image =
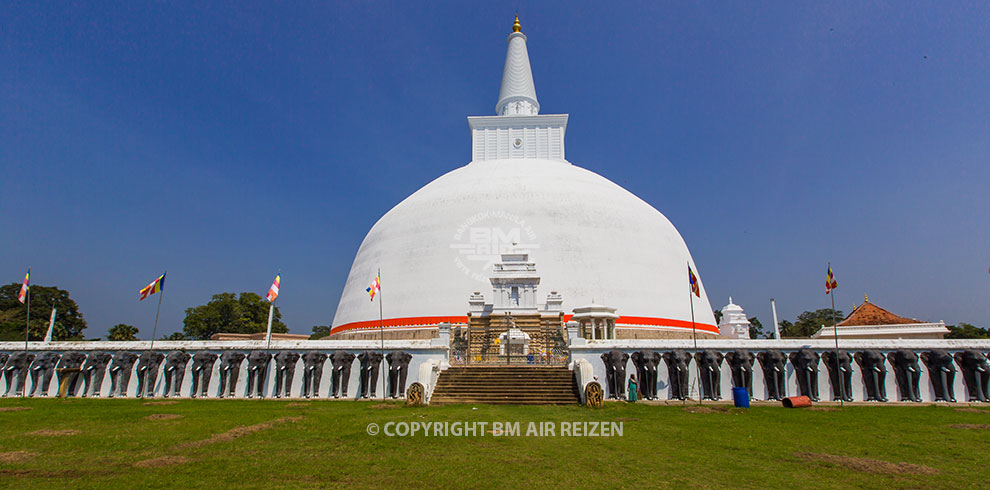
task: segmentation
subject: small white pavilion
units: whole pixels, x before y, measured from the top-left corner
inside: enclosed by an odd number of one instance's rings
[[[619,316],[616,312],[616,308],[598,304],[592,302],[592,304],[580,307],[574,308],[571,321],[578,322],[580,334],[584,339],[595,340],[616,340],[615,323]]]

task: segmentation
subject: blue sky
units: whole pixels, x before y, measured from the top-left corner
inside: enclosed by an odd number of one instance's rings
[[[867,294],[876,304],[917,319],[990,325],[990,32],[986,2],[873,3],[853,2],[781,2],[775,5],[717,2],[567,3],[311,3],[237,2],[212,6],[135,2],[64,5],[60,2],[6,2],[0,10],[0,277],[16,283],[30,264],[35,283],[68,288],[90,324],[87,335],[94,338],[116,323],[133,323],[147,339],[154,319],[154,301],[137,302],[137,291],[167,268],[169,280],[161,312],[160,335],[180,330],[185,309],[224,291],[263,293],[281,267],[283,318],[296,334],[330,323],[355,250],[374,221],[408,194],[471,158],[466,116],[493,114],[513,13],[518,9],[529,47],[542,113],[569,113],[567,159],[610,178],[661,210],[685,236],[715,308],[724,305],[728,296],[769,325],[769,297],[776,297],[781,320],[828,305],[823,286],[826,260],[831,260],[839,282],[837,307],[847,312]]]

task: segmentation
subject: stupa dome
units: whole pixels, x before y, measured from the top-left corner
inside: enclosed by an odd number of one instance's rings
[[[541,304],[552,291],[557,293],[551,309],[561,308],[567,320],[572,309],[595,301],[617,309],[616,329],[672,330],[691,333],[691,301],[698,332],[719,333],[702,281],[685,242],[669,220],[645,201],[598,174],[571,164],[563,157],[567,115],[539,115],[524,34],[514,31],[509,37],[509,48],[498,105],[499,116],[470,117],[473,161],[430,182],[387,212],[366,235],[354,259],[333,322],[333,333],[379,328],[379,299],[386,329],[434,328],[440,322],[465,323],[469,297],[475,292],[492,295],[489,279],[501,253],[513,252],[528,253],[540,279],[537,299]],[[381,270],[381,295],[372,302],[365,290]],[[700,298],[689,294],[688,264],[699,278]]]

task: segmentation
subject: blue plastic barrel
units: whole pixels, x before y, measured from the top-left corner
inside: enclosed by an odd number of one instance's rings
[[[734,387],[732,390],[733,394],[734,406],[741,408],[750,408],[750,398],[747,389],[744,387]]]

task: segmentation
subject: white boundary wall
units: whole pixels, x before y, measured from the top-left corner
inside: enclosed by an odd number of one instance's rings
[[[681,348],[693,355],[695,346],[691,340],[605,340],[593,341],[572,337],[570,346],[572,361],[584,361],[591,365],[593,374],[580,379],[582,394],[585,385],[596,377],[608,396],[605,366],[600,356],[607,351],[618,350],[630,355],[637,351],[657,352],[662,353]],[[967,349],[975,349],[986,355],[990,350],[990,340],[920,340],[898,339],[872,340],[840,340],[839,348],[852,354],[864,350],[878,350],[886,354],[897,349],[908,349],[918,354],[935,349],[945,350],[950,354]],[[803,348],[813,349],[819,354],[835,350],[834,340],[801,339],[767,340],[700,340],[696,341],[699,350],[713,349],[723,354],[738,349],[747,349],[755,356],[758,352],[779,348],[785,355]],[[818,363],[819,396],[822,401],[832,401],[832,390],[827,368],[822,360]],[[753,400],[766,400],[766,390],[760,362],[754,358],[753,373]],[[920,376],[920,394],[923,401],[928,402],[935,400],[926,365],[919,358]],[[900,400],[893,366],[888,362],[884,362],[887,370],[885,383],[887,397],[891,403]],[[853,360],[852,395],[855,401],[865,401],[866,393],[859,366]],[[720,381],[722,400],[732,400],[732,386],[731,371],[727,361],[722,362]],[[657,393],[660,400],[670,399],[668,369],[662,360],[657,373],[658,383]],[[953,391],[957,402],[969,401],[960,366],[954,363],[956,369]],[[794,368],[788,360],[786,368],[786,394],[790,396],[799,394]],[[693,359],[690,365],[689,395],[696,400],[699,392],[697,366]],[[626,383],[629,375],[636,373],[634,363],[629,359],[626,368]]]
[[[393,351],[403,351],[413,356],[409,365],[405,389],[418,380],[428,388],[435,384],[435,378],[420,381],[421,365],[446,367],[448,346],[438,339],[428,340],[394,341],[386,340],[384,344],[385,355]],[[303,340],[299,341],[273,340],[271,344],[271,355],[286,349],[301,354],[312,351],[318,351],[329,355],[337,351],[346,351],[356,355],[364,351],[380,352],[381,341],[321,340]],[[87,342],[30,342],[27,349],[34,353],[53,351],[61,354],[74,351],[88,353],[98,351],[114,352],[127,351],[139,354],[149,349],[149,341],[91,341]],[[184,350],[191,355],[204,351],[220,354],[225,351],[236,351],[244,353],[266,349],[266,343],[260,340],[244,341],[165,341],[154,341],[154,350],[166,355],[175,351]],[[357,399],[360,391],[360,363],[356,358],[352,364],[348,387],[347,399]],[[318,392],[321,399],[329,396],[332,366],[329,357],[325,364]],[[301,358],[297,363],[289,397],[300,397],[303,375],[303,362]],[[242,362],[235,390],[235,397],[244,397],[247,384],[247,359]],[[207,397],[216,397],[219,387],[219,358],[214,364]],[[180,397],[185,398],[189,397],[192,382],[191,360],[187,363],[185,374],[180,391]],[[387,360],[380,370],[375,397],[381,399],[386,395],[382,383],[383,378],[387,387],[388,365]],[[0,352],[12,354],[24,350],[24,342],[0,342]],[[274,384],[275,359],[270,363],[264,391],[265,397],[271,397]],[[165,363],[163,359],[155,384],[155,397],[161,397],[163,392]],[[110,393],[111,379],[109,370],[111,362],[103,379],[100,396],[105,397]],[[126,396],[135,397],[137,388],[137,376],[133,370]],[[58,391],[58,375],[53,375],[47,396],[55,396]],[[33,386],[29,374],[25,382],[25,391],[31,390]],[[6,390],[6,378],[0,384],[0,395]],[[81,377],[76,396],[81,395],[83,387]],[[137,360],[132,369],[136,371]],[[10,397],[14,394],[12,386]],[[427,374],[433,369],[426,369]]]
[[[691,340],[588,340],[572,337],[570,344],[572,368],[580,367],[577,379],[583,400],[584,385],[596,378],[606,391],[605,368],[600,355],[616,349],[630,355],[635,351],[666,352],[680,348],[693,355],[694,345]],[[385,353],[401,350],[412,355],[405,388],[416,382],[424,384],[428,400],[439,373],[448,367],[449,336],[429,340],[385,341]],[[966,349],[975,349],[985,354],[990,351],[990,340],[840,340],[840,349],[853,353],[863,350],[878,350],[884,353],[900,349],[908,349],[918,353],[936,349],[946,350],[951,354]],[[800,339],[786,340],[697,340],[698,350],[713,349],[723,354],[738,349],[747,349],[754,355],[765,350],[778,349],[787,354],[803,348],[813,349],[819,354],[835,350],[833,340]],[[380,351],[380,341],[328,340],[310,340],[292,341],[280,340],[271,342],[271,354],[286,349],[301,354],[312,350],[330,354],[336,351],[346,351],[356,355],[363,351]],[[180,350],[193,354],[204,351],[220,354],[225,351],[248,352],[265,349],[265,341],[155,341],[155,350],[166,354]],[[129,351],[138,354],[149,349],[149,341],[119,342],[95,341],[91,342],[29,342],[29,351],[36,353],[47,351],[59,352]],[[766,400],[766,389],[758,359],[753,366],[753,399]],[[823,401],[831,400],[831,384],[823,361],[818,362],[819,395]],[[865,400],[866,394],[859,366],[853,362],[852,395],[855,401]],[[921,360],[920,395],[925,402],[935,400],[927,368]],[[360,363],[355,359],[348,384],[348,399],[357,399],[360,388]],[[667,366],[662,361],[658,367],[658,395],[661,400],[670,398]],[[900,399],[893,367],[887,361],[886,394],[891,403]],[[720,382],[722,399],[731,400],[731,371],[727,362],[722,362]],[[953,392],[958,402],[969,401],[961,369],[957,364]],[[329,395],[332,367],[329,360],[325,363],[318,396],[325,398]],[[247,360],[242,363],[235,392],[235,397],[244,397],[247,383]],[[788,362],[786,369],[787,395],[799,394],[793,366]],[[299,397],[304,366],[301,360],[297,363],[290,396]],[[690,366],[689,394],[695,399],[699,395],[697,367],[693,360]],[[219,386],[219,359],[215,364],[208,391],[208,397],[216,397]],[[0,352],[12,353],[24,350],[24,343],[0,341]],[[184,398],[188,397],[192,382],[190,361],[179,394]],[[382,380],[387,379],[387,362],[380,372],[376,393],[378,400],[383,398]],[[272,361],[264,392],[266,397],[271,397],[275,365]],[[164,361],[155,382],[155,395],[161,397],[164,374]],[[111,386],[109,366],[101,387],[101,397],[107,397]],[[127,397],[136,396],[137,376],[132,372]],[[56,396],[58,388],[57,376],[53,376],[47,395]],[[631,359],[626,365],[626,379],[636,371]],[[32,386],[28,375],[24,390],[30,390]],[[5,380],[0,386],[0,393],[6,389]]]

